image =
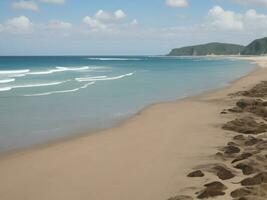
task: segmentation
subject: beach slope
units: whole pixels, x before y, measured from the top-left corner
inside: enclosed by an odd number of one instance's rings
[[[227,132],[220,128],[229,118],[220,114],[223,109],[232,105],[233,101],[228,94],[247,89],[267,78],[267,69],[260,68],[251,74],[236,81],[226,88],[175,102],[155,104],[145,109],[116,128],[109,129],[95,134],[91,134],[60,142],[4,155],[0,157],[0,200],[67,200],[80,199],[101,200],[105,199],[114,200],[122,199],[133,200],[163,200],[178,194],[186,194],[191,192],[190,188],[199,187],[203,180],[197,179],[188,179],[186,176],[195,166],[213,162],[215,158],[211,155],[216,154],[216,148],[225,144],[229,136]],[[267,65],[265,60],[256,60],[263,66]],[[221,199],[227,200],[227,196]]]

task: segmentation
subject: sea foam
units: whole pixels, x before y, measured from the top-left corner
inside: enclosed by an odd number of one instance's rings
[[[13,78],[11,79],[6,79],[0,80],[0,84],[7,83],[9,83],[15,81],[15,79]]]
[[[24,88],[40,87],[53,86],[62,84],[68,81],[70,80],[67,80],[67,81],[55,82],[45,83],[31,84],[15,85],[14,86],[4,87],[0,88],[0,91],[8,91],[13,89]]]
[[[11,87],[2,87],[1,89],[0,87],[0,92],[3,91],[8,91],[12,89]]]
[[[55,91],[48,92],[42,93],[30,94],[22,95],[28,97],[41,96],[45,96],[49,95],[58,94],[65,93],[76,92],[82,89],[86,89],[89,85],[91,85],[95,84],[95,82],[92,82],[88,83],[80,87],[72,89],[67,90]]]
[[[21,74],[30,72],[30,70],[28,69],[24,69],[22,70],[0,70],[0,75],[4,75],[17,74]]]
[[[77,67],[73,68],[69,67],[57,67],[54,69],[52,69],[44,71],[30,72],[26,74],[28,75],[43,75],[50,74],[58,72],[73,71],[80,71],[87,70],[91,67],[87,66],[82,66],[84,67]]]
[[[131,76],[135,73],[129,73],[127,74],[122,75],[118,76],[110,77],[105,76],[93,77],[77,78],[75,78],[76,81],[81,82],[97,81],[102,81],[115,80],[123,78],[129,76]]]
[[[17,88],[26,88],[37,87],[41,87],[50,86],[59,85],[64,83],[68,81],[62,81],[60,82],[54,82],[46,83],[30,84],[26,84],[22,85],[12,86],[12,89]]]

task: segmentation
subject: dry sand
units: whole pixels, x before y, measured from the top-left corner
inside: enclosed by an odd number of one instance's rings
[[[217,146],[223,146],[231,134],[221,129],[221,125],[229,119],[219,113],[225,108],[229,108],[233,102],[227,94],[250,88],[262,80],[266,80],[267,74],[267,68],[260,68],[247,76],[240,79],[224,89],[211,92],[195,97],[173,102],[153,105],[147,108],[118,127],[103,131],[96,134],[92,134],[44,146],[11,153],[0,157],[0,200],[7,200],[101,200],[164,200],[174,195],[190,193],[192,188],[186,187],[198,187],[211,177],[190,179],[185,176],[197,165],[216,162],[211,155],[215,154]],[[267,58],[251,58],[253,61],[257,61],[261,67],[267,66]],[[227,200],[232,198],[225,196],[217,199]]]

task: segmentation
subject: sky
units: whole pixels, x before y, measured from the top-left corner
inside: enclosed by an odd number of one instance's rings
[[[0,0],[0,55],[159,55],[166,54],[173,48],[210,42],[226,42],[246,45],[255,39],[267,36],[267,0]]]

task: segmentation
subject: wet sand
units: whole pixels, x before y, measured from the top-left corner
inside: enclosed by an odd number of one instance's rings
[[[57,143],[11,153],[0,157],[0,200],[7,200],[67,200],[80,199],[101,200],[105,199],[116,200],[120,199],[135,200],[163,200],[178,194],[192,195],[195,191],[199,191],[203,185],[216,178],[212,173],[206,174],[204,178],[189,178],[185,176],[198,166],[205,166],[211,163],[218,163],[218,159],[214,155],[219,147],[224,146],[230,140],[234,133],[220,128],[227,122],[233,118],[231,115],[222,115],[221,111],[234,105],[236,100],[228,94],[249,89],[267,77],[267,63],[265,58],[251,58],[253,61],[257,61],[261,67],[252,73],[236,81],[229,86],[223,89],[206,93],[201,95],[174,102],[157,104],[150,106],[118,127],[102,131],[96,134],[82,136]],[[229,194],[237,185],[231,183],[239,180],[242,175],[238,175],[229,181],[224,183],[228,188],[225,195],[215,199],[232,199]]]

